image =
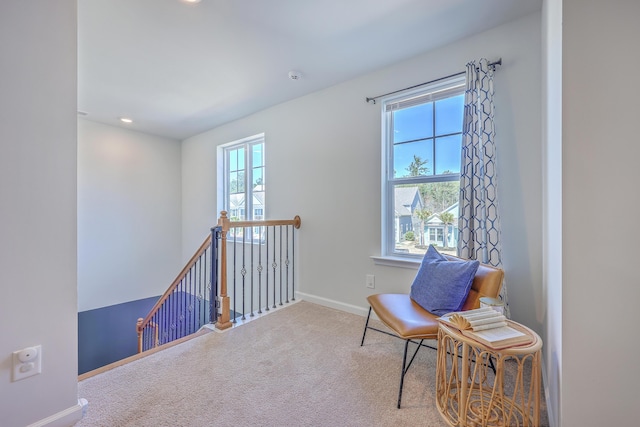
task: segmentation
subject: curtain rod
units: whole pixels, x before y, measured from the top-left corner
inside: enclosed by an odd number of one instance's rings
[[[367,97],[366,100],[367,103],[373,101],[373,104],[376,104],[376,100],[383,97],[401,92],[423,86],[429,84],[434,83],[454,77],[465,74],[466,70],[461,72],[455,73],[450,75],[419,84],[391,92],[376,96],[372,97]],[[502,57],[497,60],[489,63],[488,65],[494,67],[498,66],[502,64]]]

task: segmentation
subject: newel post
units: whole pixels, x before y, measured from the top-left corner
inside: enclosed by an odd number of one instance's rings
[[[137,333],[138,339],[138,353],[141,353],[143,348],[143,327],[142,329],[143,318],[138,318],[136,326]]]
[[[227,294],[227,233],[230,228],[230,221],[227,217],[227,211],[221,211],[217,226],[222,227],[221,236],[220,255],[221,259],[220,266],[220,307],[221,311],[218,320],[216,324],[216,328],[223,330],[232,326],[230,319],[230,299]]]

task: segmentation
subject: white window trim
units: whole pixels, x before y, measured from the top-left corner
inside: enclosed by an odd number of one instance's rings
[[[403,100],[411,102],[423,97],[425,102],[431,101],[451,96],[451,88],[455,87],[464,86],[466,77],[463,75],[457,76],[416,89],[410,90],[381,99],[381,172],[381,189],[381,255],[371,257],[376,265],[382,265],[406,268],[418,268],[423,257],[422,255],[412,254],[401,255],[393,251],[395,245],[393,228],[387,226],[394,215],[394,208],[390,202],[393,198],[393,186],[390,182],[389,175],[393,167],[392,144],[388,144],[388,135],[390,131],[387,118],[387,105],[397,103]],[[413,182],[425,182],[425,177],[406,178],[402,181],[409,184]],[[441,182],[443,175],[437,175],[426,179],[428,181]],[[454,174],[448,180],[459,180],[459,174]],[[426,95],[427,91],[432,95]]]
[[[217,216],[222,210],[229,212],[229,208],[227,204],[229,188],[226,159],[226,150],[235,146],[241,145],[245,145],[261,141],[265,147],[265,134],[261,133],[223,144],[219,145],[216,150],[217,164],[217,175],[218,189],[222,183],[222,191],[216,191],[217,195],[217,201],[218,211]],[[249,208],[253,218],[253,199],[245,201],[245,212],[249,212]],[[248,181],[251,175],[247,169],[245,176],[245,189],[249,188]],[[263,162],[266,170],[266,147],[262,152],[263,158]],[[245,153],[249,169],[251,168],[250,157],[250,153]],[[266,218],[266,202],[263,211],[263,219]]]

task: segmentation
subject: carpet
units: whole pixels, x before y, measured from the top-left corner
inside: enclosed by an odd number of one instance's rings
[[[359,347],[365,319],[356,315],[301,301],[225,332],[213,332],[79,382],[79,397],[87,399],[89,403],[86,415],[76,426],[140,427],[149,426],[217,426],[224,427],[265,426],[412,426],[440,427],[448,425],[441,419],[435,404],[435,373],[436,351],[427,349],[421,350],[405,378],[402,409],[396,408],[403,344],[403,340],[369,330],[364,347]]]

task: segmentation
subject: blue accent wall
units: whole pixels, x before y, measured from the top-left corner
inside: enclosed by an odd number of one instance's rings
[[[145,317],[160,297],[156,296],[78,313],[78,375],[82,374],[133,355],[137,353],[137,340],[136,323],[138,318]]]

